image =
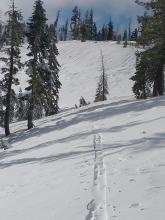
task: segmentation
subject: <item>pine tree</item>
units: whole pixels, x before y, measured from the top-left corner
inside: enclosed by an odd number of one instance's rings
[[[28,67],[27,74],[30,76],[29,85],[30,86],[25,89],[30,92],[29,102],[28,119],[28,129],[34,128],[33,127],[34,109],[35,109],[37,102],[43,91],[43,86],[44,82],[43,80],[43,76],[42,76],[45,71],[45,60],[47,57],[47,46],[48,44],[46,30],[46,23],[47,19],[46,17],[45,10],[43,7],[43,2],[40,0],[36,0],[34,4],[34,10],[31,18],[28,24],[28,29],[27,36],[29,45],[28,48],[31,51],[27,54],[30,58],[30,59],[28,63]]]
[[[68,20],[67,18],[64,26],[64,41],[68,40],[67,39],[68,31]]]
[[[145,14],[145,15],[138,18],[139,21],[141,26],[141,35],[138,40],[138,43],[143,45],[145,49],[142,53],[139,65],[142,66],[141,69],[142,69],[144,60],[146,64],[145,67],[143,71],[146,77],[143,76],[141,71],[137,71],[135,74],[134,78],[135,84],[137,84],[139,79],[141,79],[141,77],[145,78],[145,84],[150,84],[154,86],[152,86],[153,92],[153,96],[156,96],[163,95],[164,91],[164,78],[165,56],[165,0],[155,0],[157,1],[152,1],[145,3],[139,1],[135,1],[139,4],[143,6],[148,10],[152,10],[153,13],[150,13],[150,15]]]
[[[113,26],[111,19],[110,20],[109,24],[108,22],[107,31],[107,39],[108,41],[113,40],[114,35]]]
[[[94,30],[95,32],[94,27],[94,20],[93,15],[94,17],[93,13],[93,9],[90,10],[89,19],[89,25],[88,23],[89,28],[87,29],[89,29],[89,33],[88,40],[94,40],[95,35]]]
[[[101,69],[102,73],[100,77],[100,78],[96,92],[95,98],[95,102],[103,101],[107,100],[107,95],[109,94],[108,89],[108,84],[107,80],[108,82],[107,76],[105,72],[104,59],[102,52],[101,50],[101,66],[102,64]]]
[[[83,20],[83,22],[81,22],[80,27],[80,38],[82,42],[85,42],[87,39],[87,33],[86,24]]]
[[[72,34],[73,40],[78,40],[79,38],[79,32],[80,18],[81,14],[80,16],[80,11],[77,6],[75,6],[72,12],[73,14],[71,18],[71,26],[70,24]]]
[[[131,41],[131,26],[132,20],[130,16],[128,24],[128,40]]]
[[[124,41],[128,40],[128,37],[127,30],[124,30],[123,38],[123,42]]]
[[[106,29],[104,24],[101,31],[101,40],[104,41],[106,40]]]
[[[95,22],[93,23],[92,36],[92,40],[97,40],[97,26]]]
[[[141,52],[137,52],[136,55],[136,71],[135,75],[130,78],[135,82],[133,88],[132,88],[136,98],[139,99],[146,99],[148,95],[150,90],[150,86],[151,86],[149,82],[151,81],[146,79],[148,79],[147,71],[146,71],[148,67],[149,69],[147,57]],[[148,80],[148,84],[147,82]]]
[[[133,32],[131,34],[131,40],[136,41],[138,40],[138,29],[136,27]]]
[[[7,29],[8,29],[7,38],[9,47],[5,50],[8,57],[4,57],[0,59],[5,62],[5,67],[2,68],[2,72],[4,76],[0,83],[3,90],[6,93],[5,98],[5,107],[6,105],[4,121],[5,133],[7,137],[10,133],[9,124],[13,106],[12,100],[14,100],[15,93],[13,89],[12,90],[12,85],[18,85],[19,83],[18,78],[17,80],[16,75],[19,70],[22,66],[22,64],[20,60],[20,51],[19,47],[21,42],[20,38],[21,34],[21,24],[22,18],[21,14],[16,8],[13,0],[10,9],[7,13],[9,18],[8,20]]]
[[[59,79],[59,68],[60,66],[56,58],[59,53],[57,48],[56,45],[56,34],[53,26],[51,24],[49,28],[48,26],[47,34],[48,32],[47,40],[48,38],[48,49],[47,47],[48,59],[47,68],[45,69],[45,73],[43,77],[44,79],[44,91],[45,99],[44,97],[45,103],[44,102],[45,110],[47,116],[50,115],[57,114],[59,110],[58,102],[59,98],[59,90],[61,87],[61,83]]]
[[[128,37],[127,30],[124,31],[123,39],[124,43],[123,46],[126,48],[128,44]]]

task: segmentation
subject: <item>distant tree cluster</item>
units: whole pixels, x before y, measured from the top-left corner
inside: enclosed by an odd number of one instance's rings
[[[132,32],[131,27],[131,19],[129,19],[128,29],[124,30],[124,33],[122,34],[117,31],[114,30],[114,26],[112,21],[111,18],[110,18],[108,23],[103,25],[101,29],[99,29],[97,24],[94,20],[94,14],[93,9],[87,10],[83,16],[82,10],[75,6],[72,11],[70,22],[67,18],[65,23],[59,28],[58,39],[61,41],[65,41],[68,39],[76,40],[80,40],[84,43],[86,40],[101,41],[118,41],[118,43],[121,41],[137,41],[138,37],[138,30],[136,27]]]

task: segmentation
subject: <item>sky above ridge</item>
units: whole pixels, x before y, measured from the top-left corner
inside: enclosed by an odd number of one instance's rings
[[[58,10],[61,10],[61,15],[60,24],[64,23],[64,22],[66,18],[70,19],[73,7],[76,5],[82,10],[82,15],[84,15],[85,11],[88,9],[93,8],[94,12],[94,16],[95,20],[99,26],[100,28],[103,24],[107,24],[110,18],[111,17],[114,24],[120,30],[124,30],[127,26],[129,17],[133,18],[132,19],[132,25],[134,26],[136,25],[137,15],[139,15],[143,13],[143,8],[142,8],[136,4],[135,4],[134,0],[43,0],[44,4],[44,7],[46,10],[49,21],[52,22],[55,20],[56,14]],[[34,0],[15,0],[15,3],[18,8],[22,10],[25,20],[27,20],[27,18],[31,16],[33,4],[34,4]],[[5,11],[8,10],[8,7],[10,3],[10,0],[0,0],[0,9],[2,17]]]

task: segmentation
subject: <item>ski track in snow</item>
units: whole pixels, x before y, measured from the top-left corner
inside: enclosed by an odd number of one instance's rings
[[[104,163],[104,156],[102,142],[102,138],[101,134],[96,134],[98,135],[94,135],[94,141],[93,146],[94,144],[95,157],[94,170],[93,189],[92,188],[93,194],[93,198],[87,206],[87,208],[89,211],[88,216],[87,214],[86,220],[108,220],[107,201],[107,186],[106,167]]]

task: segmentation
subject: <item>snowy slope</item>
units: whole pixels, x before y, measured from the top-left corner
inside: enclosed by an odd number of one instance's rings
[[[60,107],[72,107],[79,103],[80,96],[82,96],[88,101],[93,102],[95,95],[97,85],[101,72],[101,60],[100,51],[102,50],[104,58],[105,69],[108,76],[108,80],[109,90],[110,93],[109,98],[116,100],[116,98],[123,97],[127,98],[133,96],[132,91],[132,82],[130,78],[135,71],[135,54],[136,48],[132,47],[125,48],[121,45],[117,45],[116,42],[87,42],[71,41],[66,42],[60,42],[57,44],[60,54],[58,59],[61,66],[60,77],[62,84],[62,88],[60,92]]]
[[[95,215],[97,220],[116,219],[139,220],[161,220],[165,219],[164,203],[165,199],[165,164],[164,160],[165,150],[164,128],[165,120],[165,99],[164,97],[143,101],[121,101],[100,103],[76,110],[70,110],[51,117],[45,118],[36,122],[36,127],[30,131],[25,131],[26,123],[22,122],[12,125],[13,134],[10,140],[11,148],[6,151],[0,150],[0,207],[1,219],[6,220],[52,220],[56,219],[65,220],[93,220]],[[97,156],[96,162],[94,161],[93,138],[101,135],[101,141],[96,140]]]
[[[59,42],[57,45],[59,52],[58,61],[61,66],[60,71],[60,80],[62,83],[62,87],[60,91],[60,106],[62,109],[68,107],[74,107],[76,103],[78,106],[80,97],[82,96],[88,101],[93,102],[95,95],[97,85],[101,72],[101,61],[100,50],[102,50],[104,58],[105,69],[108,76],[108,82],[110,95],[109,96],[110,99],[123,98],[133,97],[132,89],[132,82],[130,78],[135,71],[135,54],[136,48],[132,47],[125,48],[121,45],[117,45],[116,42],[92,42],[88,41],[83,43],[78,41],[68,41],[66,42]],[[23,89],[29,85],[27,84],[28,77],[25,73],[25,68],[18,73],[18,77],[20,81],[20,86],[15,87],[16,92],[18,93],[20,87]],[[26,44],[22,46],[21,51],[22,63],[28,60],[26,54],[28,53]],[[1,61],[0,63],[0,67],[4,65]],[[0,57],[5,54],[0,53]],[[0,76],[1,79],[1,73]]]
[[[100,73],[100,49],[102,49],[105,61],[105,66],[109,79],[110,96],[108,101],[91,105],[77,109],[65,110],[55,116],[44,118],[35,122],[35,128],[27,132],[27,122],[20,122],[11,125],[12,134],[9,138],[10,148],[5,151],[0,148],[0,219],[5,220],[106,220],[165,220],[164,206],[165,196],[165,164],[164,160],[165,150],[164,128],[165,120],[165,97],[139,101],[134,100],[131,89],[132,83],[129,79],[134,71],[135,61],[135,48],[131,47],[125,48],[110,42],[88,42],[82,43],[76,41],[72,42],[59,42],[58,47],[60,52],[59,61],[61,65],[60,77],[63,85],[60,94],[60,104],[61,108],[72,107],[77,103],[82,95],[89,101],[93,102],[97,83]],[[27,79],[23,69],[19,76],[22,88],[26,87]],[[27,60],[25,45],[22,49],[23,59]]]

